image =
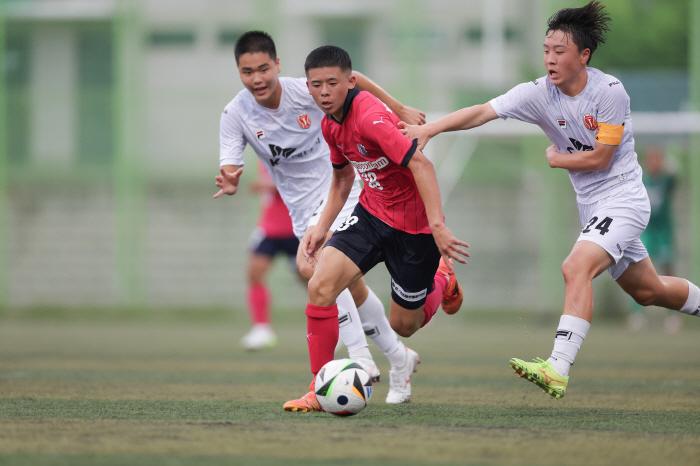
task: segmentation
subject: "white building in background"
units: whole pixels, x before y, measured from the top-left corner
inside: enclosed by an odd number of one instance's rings
[[[356,68],[368,74],[407,104],[429,111],[449,111],[487,98],[539,70],[541,32],[528,25],[544,23],[543,0],[385,0],[379,1],[275,0],[7,0],[5,6],[11,113],[18,116],[11,126],[10,160],[21,163],[71,165],[77,162],[107,164],[113,158],[113,89],[119,77],[114,51],[113,24],[122,8],[129,10],[143,48],[143,61],[124,64],[140,67],[142,99],[137,99],[144,117],[147,157],[152,168],[163,163],[189,171],[202,166],[202,156],[216,152],[219,111],[241,89],[232,52],[235,39],[248,29],[261,29],[271,33],[277,44],[284,75],[303,76],[303,61],[311,49],[331,42],[349,50]]]
[[[193,306],[244,307],[246,241],[257,217],[257,200],[244,189],[233,198],[213,201],[213,177],[218,171],[218,128],[221,109],[242,89],[233,54],[234,41],[246,30],[263,29],[275,38],[284,75],[302,77],[304,57],[315,47],[330,43],[348,49],[356,69],[369,75],[404,103],[431,112],[444,112],[485,101],[516,84],[542,75],[541,46],[545,21],[559,3],[543,0],[0,0],[0,24],[5,35],[4,65],[7,136],[7,191],[0,196],[0,306]],[[430,147],[437,156],[462,164],[440,164],[442,190],[453,193],[444,206],[450,229],[473,245],[471,265],[458,269],[468,307],[520,310],[553,309],[561,304],[558,268],[580,226],[572,208],[572,193],[565,173],[548,171],[539,154],[548,141],[499,137],[477,145],[472,131],[437,137]],[[298,310],[307,297],[284,270],[272,276],[277,306]],[[623,81],[635,103],[661,86],[645,75],[635,95],[633,79]],[[368,277],[381,297],[388,298],[389,280],[386,273],[373,271]],[[245,170],[244,183],[252,178],[254,170]],[[665,89],[683,88],[682,79]],[[679,224],[679,231],[690,231],[688,224]],[[679,242],[680,258],[688,248]]]
[[[305,57],[315,47],[331,43],[348,49],[356,69],[366,73],[406,104],[428,111],[447,111],[482,101],[528,77],[529,70],[539,70],[541,33],[526,26],[544,22],[543,0],[374,0],[5,0],[0,11],[4,16],[8,146],[8,206],[6,235],[0,231],[0,249],[7,250],[6,270],[0,270],[0,306],[222,306],[243,307],[245,292],[246,241],[256,219],[258,202],[245,190],[227,200],[212,200],[213,178],[218,169],[218,128],[221,109],[242,89],[233,54],[234,41],[246,30],[262,29],[274,36],[284,75],[302,76]],[[536,277],[494,267],[468,281],[474,289],[472,305],[498,305],[502,290],[489,286],[495,276],[509,275],[505,282],[521,302],[537,305]],[[305,292],[284,272],[274,275],[277,306],[293,307],[305,301]],[[493,219],[480,222],[496,230],[502,221],[518,221],[511,211],[517,203],[508,201],[498,204],[508,211],[487,207]],[[457,202],[445,207],[454,228],[472,224],[464,213],[481,207]],[[491,263],[498,264],[521,244],[514,242],[506,249],[494,243]],[[372,271],[379,295],[388,295],[388,276]],[[508,224],[501,231],[523,230]]]

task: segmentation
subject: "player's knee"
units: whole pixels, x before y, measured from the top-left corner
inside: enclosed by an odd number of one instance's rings
[[[337,295],[332,282],[321,277],[316,276],[312,276],[308,284],[309,299],[312,304],[324,306],[332,305],[336,301]]]
[[[568,256],[563,263],[561,267],[561,271],[564,278],[565,283],[568,284],[581,279],[586,279],[585,273],[580,265],[575,260]]]
[[[390,324],[393,330],[400,336],[406,338],[411,336],[418,330],[419,326],[415,321],[411,319],[407,319],[406,316],[400,316],[391,315],[390,318]]]
[[[568,283],[572,281],[574,277],[575,272],[574,268],[571,263],[571,261],[567,258],[563,263],[561,267],[561,271],[565,281],[565,283]]]
[[[264,284],[265,281],[266,269],[259,267],[251,266],[248,270],[248,283],[252,286],[261,285],[259,284]]]
[[[412,325],[401,324],[396,326],[392,325],[392,329],[394,330],[396,334],[402,337],[407,338],[411,336],[415,333],[417,329]]]
[[[264,276],[255,274],[249,274],[248,279],[250,286],[255,286],[264,285]]]
[[[303,257],[301,258],[297,258],[296,264],[298,269],[299,273],[304,280],[308,282],[313,275],[314,269]]]

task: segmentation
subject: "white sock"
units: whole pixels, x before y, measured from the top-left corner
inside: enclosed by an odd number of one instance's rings
[[[685,304],[679,311],[686,314],[700,317],[700,288],[689,281],[688,280],[689,288],[689,293],[688,298]]]
[[[395,353],[398,347],[403,345],[396,334],[391,327],[386,315],[384,307],[381,301],[371,289],[367,286],[368,296],[364,303],[357,308],[364,332],[373,342],[388,358],[390,354]]]
[[[397,368],[403,367],[406,363],[407,357],[407,353],[405,345],[399,339],[398,346],[395,351],[386,355],[389,360],[391,364],[392,369]]]
[[[367,346],[363,346],[365,347],[357,348],[348,352],[349,358],[355,361],[359,359],[373,361],[373,358]]]
[[[343,342],[347,348],[351,358],[355,358],[359,357],[372,359],[368,349],[368,345],[363,331],[361,322],[351,294],[347,288],[341,292],[336,301],[339,313],[338,317],[339,321],[339,335]]]
[[[548,360],[554,369],[562,376],[567,377],[571,366],[574,362],[575,358],[590,327],[590,323],[577,317],[566,315],[562,315],[557,331],[552,354]]]

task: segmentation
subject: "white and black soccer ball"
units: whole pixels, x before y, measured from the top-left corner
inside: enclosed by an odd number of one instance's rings
[[[364,409],[369,402],[373,389],[371,377],[358,363],[350,359],[338,359],[325,364],[318,373],[315,381],[314,390],[318,401],[324,410],[339,416],[350,416],[358,413]]]

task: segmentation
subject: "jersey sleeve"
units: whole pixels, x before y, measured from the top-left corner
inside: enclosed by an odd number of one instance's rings
[[[227,107],[221,115],[220,124],[220,166],[229,165],[243,166],[243,152],[247,142],[244,135],[242,126],[237,116],[232,112],[234,111],[231,107]]]
[[[374,112],[365,116],[362,125],[362,133],[367,141],[376,146],[395,163],[400,165],[406,167],[415,153],[417,146],[417,140],[410,141],[406,136],[402,134],[387,113],[378,112]]]
[[[535,81],[517,85],[505,94],[491,100],[490,103],[499,118],[504,119],[511,118],[529,123],[537,123],[538,115],[536,100],[539,96],[542,87],[546,85],[544,82],[538,83]]]
[[[598,124],[598,128],[596,136],[596,142],[608,145],[620,145],[623,137],[625,116],[629,105],[629,98],[623,86],[619,81],[616,80],[604,87],[599,104],[597,116]]]

